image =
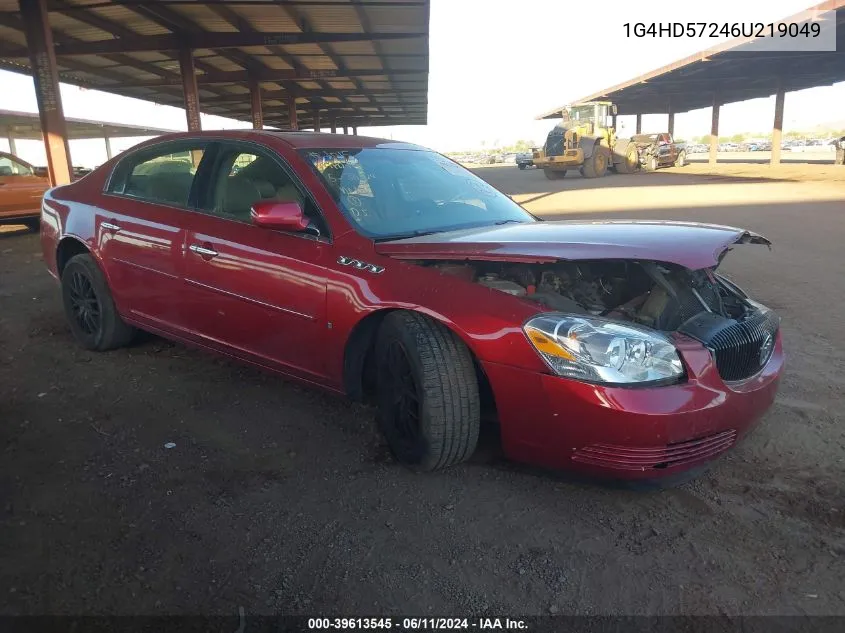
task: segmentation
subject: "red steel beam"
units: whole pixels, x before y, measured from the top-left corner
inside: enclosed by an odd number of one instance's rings
[[[49,22],[46,0],[19,0],[20,11],[23,19],[30,59],[42,132],[45,146],[49,176],[53,186],[70,183],[72,171],[65,118],[63,112],[52,33]]]
[[[246,83],[253,77],[260,82],[295,81],[312,81],[324,78],[342,78],[380,76],[384,75],[384,71],[379,69],[370,69],[360,70],[350,69],[345,72],[334,70],[314,70],[298,71],[290,69],[282,69],[278,70],[269,69],[265,70],[258,70],[252,73],[248,71],[225,71],[207,72],[198,77],[198,84],[203,85],[209,85],[225,83]],[[162,79],[139,81],[125,81],[122,87],[161,87],[180,83],[178,78],[172,79],[162,78]],[[391,71],[395,74],[425,74],[418,71]]]
[[[778,83],[776,94],[774,120],[773,125],[771,155],[770,164],[775,165],[780,164],[781,158],[781,148],[785,99],[785,89],[782,83]]]
[[[262,89],[261,88],[260,83],[254,80],[250,82],[250,91],[251,117],[253,129],[263,129]]]
[[[296,103],[295,98],[291,97],[288,102],[288,118],[289,128],[292,130],[298,130],[298,125]]]
[[[180,68],[188,129],[188,131],[197,131],[201,130],[201,124],[198,91],[192,51],[190,48],[183,48],[179,54]]]
[[[404,39],[426,37],[424,33],[331,33],[309,32],[282,33],[250,32],[213,32],[198,31],[180,34],[139,36],[96,41],[81,41],[62,45],[56,49],[56,55],[95,55],[120,53],[178,50],[185,45],[195,49],[217,49],[300,44],[314,44],[338,42],[353,42]]]

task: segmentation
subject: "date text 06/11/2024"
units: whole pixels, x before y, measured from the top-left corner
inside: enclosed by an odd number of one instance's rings
[[[767,38],[818,38],[822,31],[820,22],[789,23],[785,22],[768,23],[756,22],[722,23],[702,22],[680,22],[630,23],[623,24],[625,37],[646,38],[722,38],[726,37]]]
[[[384,618],[373,617],[369,618],[308,618],[308,630],[393,630],[406,631],[429,630],[501,630],[528,631],[528,625],[524,620],[520,619],[488,617],[476,618],[440,618],[436,617],[414,618]]]

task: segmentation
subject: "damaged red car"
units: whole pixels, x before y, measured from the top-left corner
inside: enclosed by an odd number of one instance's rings
[[[50,190],[42,200],[41,237],[45,262],[60,284],[70,330],[84,348],[103,351],[129,344],[138,329],[214,351],[350,397],[375,402],[379,425],[398,461],[418,470],[436,470],[468,459],[476,448],[483,411],[498,423],[505,456],[521,462],[617,479],[661,479],[702,465],[732,447],[772,404],[784,363],[778,317],[715,270],[734,244],[769,244],[765,238],[737,228],[689,223],[646,221],[542,221],[450,159],[418,146],[356,136],[262,131],[228,131],[164,136],[131,149],[77,182]]]

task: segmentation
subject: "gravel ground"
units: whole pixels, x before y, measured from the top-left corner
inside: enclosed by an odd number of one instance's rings
[[[36,235],[6,231],[0,234],[0,447],[0,614],[235,614],[241,605],[248,613],[321,614],[543,614],[845,614],[845,420],[841,407],[845,385],[845,277],[842,273],[845,197],[841,183],[789,183],[800,199],[778,204],[777,183],[754,183],[667,172],[607,178],[603,184],[576,178],[550,182],[540,172],[491,167],[478,172],[540,214],[673,218],[743,225],[772,237],[775,250],[747,246],[730,255],[723,270],[782,315],[789,364],[778,401],[754,433],[694,482],[660,492],[633,492],[577,483],[503,462],[491,437],[471,462],[435,475],[415,475],[394,464],[374,430],[372,410],[151,336],[128,349],[96,355],[74,347],[64,322],[56,287],[43,268]]]

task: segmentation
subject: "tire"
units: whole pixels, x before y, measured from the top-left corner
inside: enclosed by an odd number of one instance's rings
[[[656,171],[659,165],[657,155],[651,154],[646,157],[644,165],[644,169],[647,171]]]
[[[526,165],[522,163],[521,163],[517,165],[520,170],[524,170],[526,167]]]
[[[40,232],[40,216],[35,218],[28,218],[22,221],[22,224],[26,226],[30,230],[34,232]]]
[[[591,178],[603,177],[607,171],[611,156],[608,148],[601,146],[597,146],[590,157],[586,159],[581,169],[582,177]]]
[[[136,330],[124,322],[117,312],[104,275],[90,254],[80,254],[71,258],[65,266],[61,276],[62,296],[66,316],[73,336],[83,348],[95,351],[105,351],[127,345],[134,337]]]
[[[686,164],[686,153],[685,151],[681,151],[678,156],[674,164],[675,167],[684,167]]]
[[[393,454],[399,462],[416,471],[434,471],[462,462],[473,454],[478,440],[480,423],[480,400],[473,358],[466,346],[445,326],[418,313],[406,311],[397,311],[386,316],[380,328],[376,345],[378,422]]]
[[[568,171],[566,170],[558,170],[544,169],[544,174],[546,178],[550,180],[563,179]]]
[[[639,168],[639,157],[636,145],[632,143],[625,142],[621,148],[617,142],[617,147],[619,151],[618,157],[622,159],[615,164],[617,173],[624,174],[628,174],[636,172]]]

